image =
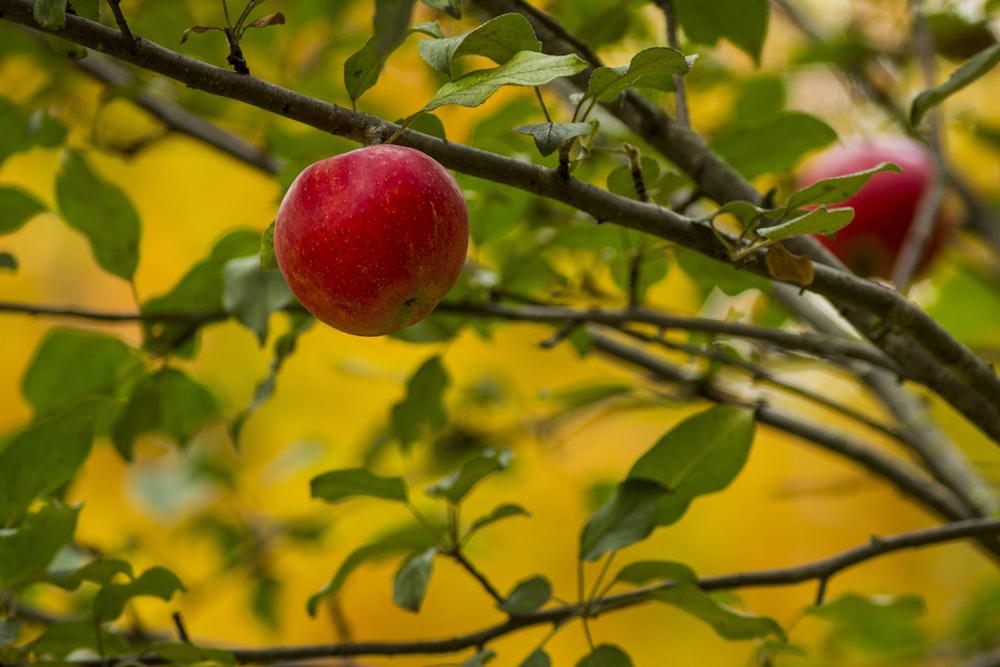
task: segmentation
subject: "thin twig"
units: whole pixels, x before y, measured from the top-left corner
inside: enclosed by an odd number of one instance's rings
[[[939,215],[944,199],[946,178],[944,174],[945,162],[942,152],[942,137],[939,109],[931,109],[925,122],[927,127],[926,140],[932,159],[933,169],[928,187],[919,203],[913,220],[898,254],[892,273],[892,281],[902,294],[907,292],[939,224]],[[918,0],[910,0],[909,5],[913,21],[913,40],[923,75],[925,87],[930,88],[936,84],[936,56],[933,37],[922,11]]]
[[[827,266],[816,266],[814,282],[806,288],[839,303],[853,323],[861,316],[859,329],[869,335],[877,332],[876,342],[908,370],[909,376],[936,391],[991,438],[1000,443],[1000,376],[928,315],[896,293]],[[563,202],[597,218],[670,240],[715,259],[728,261],[726,251],[711,230],[659,206],[632,201],[548,169],[413,132],[405,132],[399,142],[429,154],[443,164],[469,174]],[[313,126],[366,144],[375,136],[394,131],[395,125],[269,84],[253,77],[241,76],[199,62],[145,41],[139,54],[129,54],[119,33],[96,23],[70,15],[59,35],[86,47],[97,49],[200,89],[253,104]],[[751,200],[761,196],[722,161],[704,160],[712,153],[697,139],[698,156],[696,173],[706,172],[699,182],[704,189],[722,187],[721,179],[735,188],[724,193],[727,200],[747,191]],[[10,0],[3,19],[44,31],[34,19],[31,0]],[[743,269],[761,275],[769,275],[761,256],[746,257]],[[803,241],[809,252],[828,258],[815,242]],[[645,108],[646,102],[635,96],[631,109]],[[659,110],[649,109],[658,118]]]
[[[679,51],[678,26],[673,0],[656,0],[656,4],[660,7],[665,17],[667,41],[670,47]],[[683,125],[690,125],[690,121],[687,104],[684,76],[673,75],[675,103],[677,121]]]
[[[568,604],[512,617],[505,621],[474,632],[445,639],[386,642],[348,642],[231,650],[237,663],[270,664],[281,662],[297,662],[329,657],[419,655],[442,655],[484,646],[494,640],[526,628],[548,625],[560,625],[570,619],[586,616],[591,618],[654,601],[654,593],[676,587],[676,582],[669,581],[602,598],[588,607],[583,603]],[[884,537],[872,537],[870,542],[823,559],[789,567],[709,577],[698,580],[697,585],[706,592],[761,587],[785,586],[826,579],[864,562],[903,550],[919,548],[975,537],[1000,534],[1000,519],[976,519]],[[165,664],[169,659],[156,655],[112,656],[116,663]],[[73,663],[78,667],[104,667],[104,658],[81,658]],[[23,667],[15,662],[2,667]]]
[[[133,53],[137,53],[139,48],[139,41],[132,31],[120,7],[121,0],[106,0],[114,17],[117,25],[123,36],[127,42],[131,43],[131,48]]]

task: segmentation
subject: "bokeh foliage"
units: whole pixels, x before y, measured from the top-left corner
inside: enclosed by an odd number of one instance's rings
[[[735,266],[740,258],[808,233],[834,233],[851,215],[825,208],[859,187],[870,173],[794,193],[792,174],[803,158],[844,136],[902,131],[940,138],[966,192],[955,247],[907,294],[984,359],[996,358],[1000,285],[992,222],[999,120],[988,105],[998,50],[987,22],[996,3],[604,0],[548,3],[271,0],[262,8],[217,2],[71,2],[75,14],[114,27],[117,6],[135,35],[225,69],[234,36],[252,76],[449,141],[545,167],[628,200],[657,203],[740,241],[725,264],[657,236],[591,218],[569,205],[457,171],[470,208],[472,249],[462,280],[430,319],[381,341],[356,340],[318,325],[297,306],[269,258],[266,233],[281,193],[306,164],[356,145],[267,111],[89,54],[78,45],[0,20],[0,289],[5,347],[0,452],[0,658],[11,663],[144,653],[170,663],[284,660],[213,648],[377,640],[362,660],[390,664],[614,665],[755,660],[763,665],[954,664],[997,647],[996,555],[964,544],[883,559],[811,585],[759,589],[711,585],[713,575],[785,568],[825,557],[880,535],[990,514],[992,492],[976,506],[907,451],[914,426],[933,419],[949,451],[988,490],[996,467],[995,444],[926,390],[909,383],[924,411],[909,423],[864,384],[865,361],[815,345],[770,279]],[[688,117],[709,150],[766,197],[713,203],[698,180],[615,114],[631,94]],[[948,496],[969,516],[951,516],[865,458],[825,444],[845,440]],[[546,53],[531,20],[542,10],[577,41],[579,53]],[[45,29],[65,24],[65,0],[33,0],[33,17]],[[928,57],[942,70],[938,87],[920,79]],[[443,643],[421,652],[422,638]]]

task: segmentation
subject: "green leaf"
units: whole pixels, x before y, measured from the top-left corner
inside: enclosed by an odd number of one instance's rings
[[[552,593],[552,586],[544,576],[534,576],[518,583],[498,606],[500,610],[512,616],[529,613],[539,609],[551,599]]]
[[[587,407],[611,399],[631,395],[635,389],[635,384],[627,382],[602,382],[593,384],[587,384],[561,389],[552,393],[549,398],[570,409],[577,409]]]
[[[766,294],[770,292],[770,285],[769,281],[759,276],[752,274],[733,265],[718,261],[686,249],[677,247],[673,250],[675,258],[685,273],[700,285],[705,285],[706,289],[717,288],[727,295],[734,296],[742,293],[750,289],[756,289]]]
[[[602,644],[595,647],[593,651],[578,662],[575,667],[632,667],[632,662],[627,653],[617,646],[609,644]]]
[[[76,475],[90,453],[96,422],[105,415],[110,406],[105,400],[89,399],[77,403],[68,409],[39,418],[4,444],[0,441],[0,517],[4,523],[0,527],[16,525],[35,499],[46,497],[60,489]]]
[[[723,38],[727,39],[753,59],[759,65],[763,45],[767,34],[769,13],[767,0],[674,0],[678,21],[689,39],[696,42],[713,45]]]
[[[832,234],[849,224],[854,216],[854,208],[845,207],[830,209],[824,206],[792,219],[772,226],[758,228],[757,233],[771,241],[778,241],[797,236],[808,234]]]
[[[68,150],[63,155],[62,166],[56,181],[56,197],[61,214],[69,226],[84,234],[88,240],[98,265],[114,275],[130,281],[137,267],[141,226],[139,216],[126,194],[118,187],[106,181],[93,170],[82,153],[75,150]]]
[[[542,648],[538,648],[529,655],[518,667],[551,667],[551,661],[547,653]]]
[[[331,503],[337,503],[352,497],[371,497],[406,502],[408,497],[406,485],[401,477],[383,477],[375,475],[366,468],[351,468],[324,472],[310,481],[311,497]]]
[[[154,432],[169,437],[179,446],[186,447],[207,421],[218,416],[219,408],[217,401],[209,390],[177,368],[165,367],[137,382],[125,406],[116,419],[112,429],[112,440],[117,450],[125,460],[131,460],[135,442],[142,434]]]
[[[391,408],[391,420],[392,430],[403,446],[407,447],[420,438],[427,429],[439,429],[447,424],[448,415],[444,400],[444,393],[450,383],[450,378],[439,356],[435,355],[423,363],[408,380],[406,396]]]
[[[27,515],[15,528],[0,531],[0,583],[7,591],[15,591],[23,585],[30,583],[40,574],[44,575],[45,570],[59,551],[71,543],[75,533],[80,506],[68,507],[53,505],[45,505],[35,512]]]
[[[8,186],[0,188],[0,234],[5,234],[13,232],[19,229],[31,219],[45,211],[47,207],[26,191],[17,187]]]
[[[14,617],[0,619],[0,649],[4,649],[13,645],[17,639],[22,623],[21,619]]]
[[[784,632],[780,625],[771,618],[748,614],[723,605],[693,584],[682,583],[674,586],[652,592],[651,597],[656,600],[673,605],[709,624],[720,637],[730,640],[742,640],[762,638],[772,634],[784,640]]]
[[[115,620],[120,616],[126,604],[135,597],[147,596],[156,597],[165,601],[169,601],[175,592],[186,590],[176,574],[163,567],[152,567],[133,581],[122,584],[111,583],[104,586],[96,593],[94,600],[94,616],[102,622]]]
[[[497,655],[495,651],[491,649],[486,649],[478,652],[474,655],[462,662],[459,667],[481,667],[495,658]]]
[[[234,443],[239,443],[244,422],[265,403],[272,395],[275,389],[278,375],[286,360],[294,351],[297,345],[298,337],[314,325],[316,321],[311,315],[303,313],[289,313],[292,323],[290,329],[283,334],[273,343],[273,357],[269,366],[268,375],[256,385],[252,399],[249,405],[238,413],[230,422],[230,435]]]
[[[368,90],[376,83],[384,67],[384,60],[377,47],[376,40],[372,36],[361,49],[351,55],[344,61],[343,72],[345,86],[353,104]]]
[[[627,565],[620,570],[615,577],[614,581],[638,585],[646,584],[652,581],[674,581],[680,583],[697,583],[697,576],[693,570],[685,564],[667,561],[637,561]]]
[[[275,221],[272,221],[261,236],[261,240],[259,256],[259,262],[261,270],[266,271],[274,271],[279,269],[274,248],[274,237]]]
[[[457,472],[433,484],[426,490],[429,495],[445,499],[452,503],[459,503],[471,490],[477,483],[490,474],[504,470],[514,455],[509,449],[491,449],[466,461]]]
[[[52,148],[63,145],[68,131],[67,127],[42,110],[29,111],[21,108],[0,95],[0,165],[13,154],[37,147]]]
[[[421,0],[421,2],[431,8],[443,11],[453,18],[457,19],[461,19],[461,4],[460,0]]]
[[[126,575],[129,579],[133,578],[133,571],[130,563],[116,559],[103,559],[90,562],[73,571],[51,571],[38,580],[58,587],[68,591],[76,590],[82,583],[87,582],[95,583],[101,586],[108,584],[118,575]]]
[[[101,625],[95,626],[94,618],[87,617],[65,621],[46,627],[43,633],[29,645],[35,656],[44,656],[49,659],[65,659],[73,653],[84,650],[98,654],[103,651],[110,655],[126,655],[132,647],[124,638]]]
[[[144,647],[143,653],[157,656],[174,665],[218,665],[226,667],[232,667],[237,663],[231,652],[222,649],[203,647],[187,642],[160,642]]]
[[[587,93],[601,102],[611,102],[628,88],[643,87],[669,91],[674,91],[673,76],[687,74],[698,56],[685,56],[677,50],[667,47],[652,47],[639,52],[632,59],[628,66],[608,67],[597,67],[590,76]]]
[[[521,51],[541,52],[541,45],[527,19],[519,13],[507,13],[496,17],[465,34],[449,38],[433,40],[421,40],[418,46],[420,55],[431,67],[452,79],[452,65],[455,59],[464,56],[476,55],[488,58],[499,65],[505,64]]]
[[[35,353],[22,379],[22,393],[37,415],[43,415],[92,393],[113,398],[121,387],[131,382],[135,373],[143,367],[143,360],[140,354],[121,340],[107,335],[75,329],[53,329],[47,333]]]
[[[536,146],[542,156],[550,155],[575,137],[589,135],[593,128],[590,123],[550,123],[543,123],[518,126],[514,128],[514,132],[532,136]]]
[[[948,80],[937,86],[923,91],[915,97],[911,105],[910,121],[912,127],[917,127],[929,111],[941,103],[950,96],[973,83],[991,71],[1000,61],[1000,44],[994,44],[975,55],[951,74]]]
[[[274,311],[279,310],[290,304],[293,298],[282,274],[278,271],[265,271],[261,268],[259,255],[255,255],[231,260],[225,265],[223,273],[223,308],[242,324],[256,334],[259,343],[262,347],[267,339],[269,317]]]
[[[660,500],[666,492],[665,488],[656,482],[639,479],[628,479],[617,485],[610,499],[589,518],[580,535],[580,560],[592,561],[609,552],[618,550],[645,539],[657,526]]]
[[[351,573],[365,563],[386,558],[403,553],[430,548],[436,543],[436,536],[430,534],[424,526],[409,526],[384,535],[374,542],[358,548],[351,552],[343,562],[334,575],[319,591],[310,597],[307,603],[307,609],[310,616],[315,616],[320,602],[324,599],[336,594],[344,585]]]
[[[397,572],[393,581],[393,602],[406,611],[417,612],[423,602],[432,572],[434,558],[437,553],[437,547],[432,547],[416,553],[406,560]]]
[[[248,230],[237,230],[227,234],[216,243],[209,256],[192,267],[176,285],[167,294],[148,300],[142,307],[142,313],[152,315],[168,313],[173,315],[188,314],[196,316],[222,312],[223,268],[229,260],[259,252],[261,242],[259,233]],[[189,353],[193,350],[193,342],[198,331],[206,323],[194,317],[191,321],[144,322],[144,348],[158,352],[173,351],[179,347]]]
[[[634,176],[631,167],[627,165],[623,165],[616,168],[609,173],[606,180],[608,190],[617,195],[637,200],[641,199],[637,190]],[[643,183],[647,189],[647,195],[649,189],[660,176],[660,166],[658,161],[643,155],[640,159],[640,173]]]
[[[529,51],[521,51],[504,64],[496,68],[474,71],[442,86],[423,110],[429,111],[444,105],[453,104],[469,107],[476,107],[483,103],[500,88],[507,85],[526,86],[539,86],[550,82],[557,78],[571,76],[586,68],[586,63],[574,54],[555,56]]]
[[[635,462],[628,475],[628,480],[642,480],[655,483],[665,491],[660,506],[659,525],[666,525],[679,519],[695,497],[722,490],[732,482],[745,463],[754,437],[755,423],[753,410],[734,406],[718,406],[691,416],[676,425]]]
[[[412,14],[414,0],[375,0],[374,29],[374,43],[376,52],[384,59],[401,44],[407,33]]]
[[[901,169],[895,164],[884,162],[872,168],[852,174],[829,178],[818,181],[792,193],[786,203],[786,208],[790,211],[805,207],[826,204],[840,204],[859,191],[875,173],[889,171],[902,173]]]
[[[865,596],[849,593],[834,600],[809,609],[809,614],[832,622],[836,631],[832,639],[838,643],[852,646],[888,657],[911,658],[922,656],[928,635],[918,622],[925,612],[924,601],[917,595],[887,596]]]
[[[59,30],[65,27],[66,21],[66,8],[67,0],[34,0],[33,5],[33,16],[40,26],[47,30]]]
[[[100,17],[100,12],[101,0],[72,0],[72,8],[74,13],[78,16],[93,21],[98,21]]]
[[[807,153],[833,142],[837,137],[836,131],[823,121],[807,113],[794,111],[786,111],[745,123],[729,125],[712,140],[711,147],[748,180],[764,174],[785,172]]]
[[[775,209],[766,209],[746,201],[737,200],[728,202],[712,212],[707,216],[700,220],[708,222],[724,214],[728,214],[734,216],[747,225],[757,221],[763,215]]]
[[[485,527],[503,519],[516,516],[530,516],[529,512],[519,505],[511,503],[504,503],[493,509],[489,514],[479,518],[472,522],[467,530],[463,539],[467,540],[477,531]]]

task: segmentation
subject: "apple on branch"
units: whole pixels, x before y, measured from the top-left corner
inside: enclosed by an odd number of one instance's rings
[[[316,162],[305,169],[292,184],[280,204],[275,221],[274,246],[277,263],[294,296],[318,319],[341,331],[360,336],[381,336],[405,328],[425,318],[456,283],[466,259],[469,236],[467,207],[457,182],[439,163],[419,151],[401,146],[384,144],[365,147]]]
[[[921,200],[927,193],[934,177],[934,163],[928,149],[922,143],[902,137],[883,136],[877,138],[848,140],[824,152],[807,162],[797,179],[800,188],[824,179],[851,174],[873,168],[884,162],[891,162],[901,168],[902,172],[885,171],[875,174],[857,193],[835,206],[853,207],[855,213],[852,222],[831,237],[818,234],[817,239],[823,243],[853,271],[862,276],[888,278],[915,217]],[[948,226],[944,220],[939,219],[918,268],[926,269],[943,248]]]

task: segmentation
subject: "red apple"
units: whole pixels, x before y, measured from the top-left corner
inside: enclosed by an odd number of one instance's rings
[[[807,163],[798,178],[799,188],[820,180],[865,170],[890,161],[903,169],[902,173],[882,172],[875,174],[859,191],[839,205],[854,207],[855,215],[851,223],[837,232],[834,238],[821,235],[817,237],[853,271],[862,276],[890,277],[897,257],[915,217],[919,203],[931,184],[934,172],[933,159],[924,144],[905,138],[888,136],[879,138],[849,140],[826,151]],[[939,220],[935,232],[919,267],[926,268],[942,248],[946,228]]]
[[[293,182],[280,205],[275,221],[274,246],[277,262],[293,294],[318,319],[339,330],[361,336],[382,336],[412,325],[427,316],[458,280],[466,257],[468,242],[468,211],[457,182],[439,163],[417,150],[395,145],[374,145],[328,158],[310,165]]]

